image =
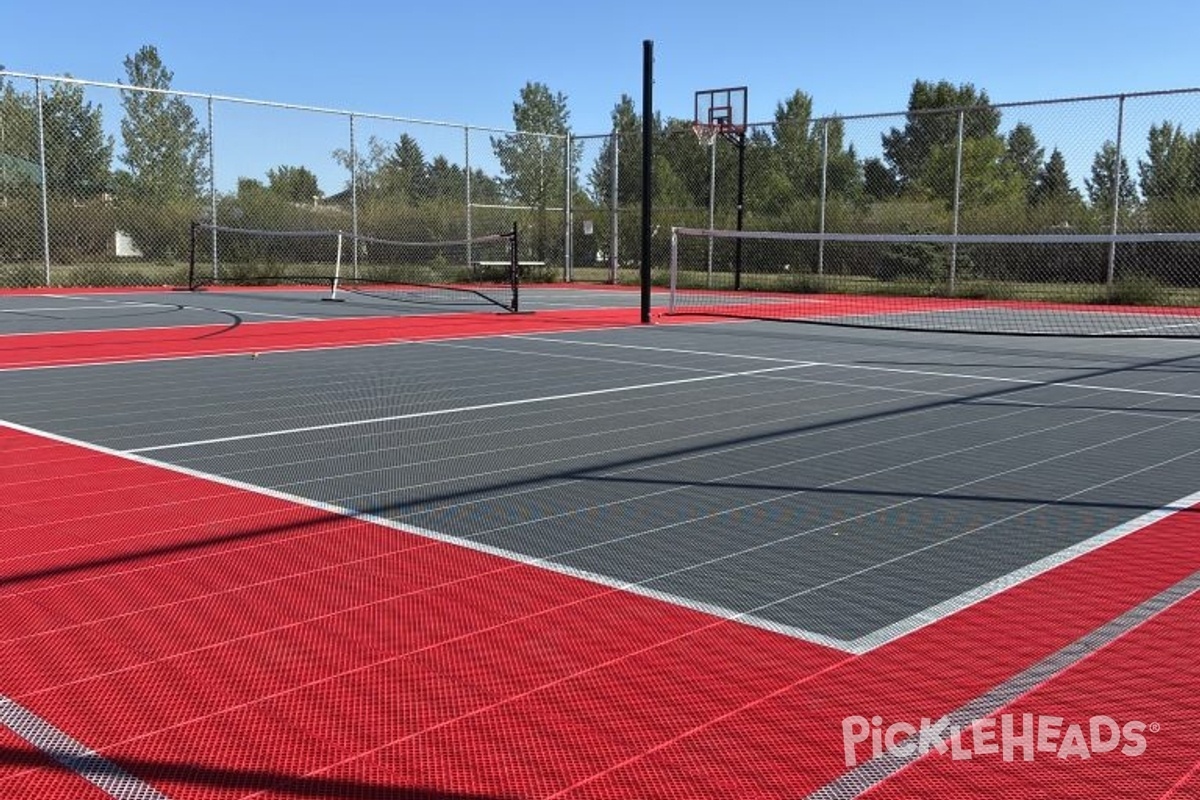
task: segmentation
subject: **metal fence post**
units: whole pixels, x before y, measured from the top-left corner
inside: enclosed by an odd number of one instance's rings
[[[473,227],[472,212],[472,191],[470,149],[470,127],[465,125],[463,129],[464,137],[464,164],[465,186],[465,206],[466,234],[467,243],[466,248],[467,265],[469,269],[474,262],[471,240]],[[516,247],[515,238],[512,247]]]
[[[818,242],[818,257],[817,274],[824,274],[824,264],[826,221],[828,166],[828,131],[829,123],[827,119],[822,122],[822,156],[819,209],[819,231],[822,236]]]
[[[619,162],[620,138],[619,133],[615,128],[612,135],[611,178],[611,188],[610,211],[611,218],[610,271],[610,283],[614,285],[618,283],[619,257],[619,238],[618,234],[619,214]]]
[[[210,216],[213,227],[211,231],[212,275],[214,284],[217,280],[219,259],[218,252],[218,237],[216,227],[218,223],[217,212],[217,196],[215,176],[215,154],[214,111],[213,98],[211,94],[207,99],[208,147],[209,163]]]
[[[564,212],[565,227],[564,256],[566,278],[567,282],[573,282],[573,220],[572,199],[574,179],[572,172],[572,158],[573,138],[569,132],[564,137],[564,179],[565,189]]]
[[[42,242],[43,246],[44,276],[44,282],[48,288],[51,284],[50,243],[49,235],[48,182],[46,163],[46,151],[43,96],[40,78],[34,80],[37,106],[39,163],[41,180]]]
[[[352,259],[354,280],[358,280],[358,262],[359,256],[358,237],[359,233],[358,216],[358,163],[355,135],[355,116],[352,112],[349,116],[351,198],[352,231],[354,239],[353,244],[353,255]]]
[[[957,130],[956,159],[954,176],[952,232],[956,237],[959,233],[961,200],[962,166],[964,139],[964,121],[965,113],[962,109],[958,111]],[[950,295],[955,294],[958,245],[957,241],[952,241],[951,246],[951,253],[948,277],[948,290]]]
[[[1110,229],[1110,234],[1115,236],[1119,229],[1120,198],[1122,185],[1123,129],[1125,102],[1126,98],[1123,94],[1118,97],[1118,118],[1115,148],[1116,151],[1112,169],[1112,209]],[[1106,285],[1111,289],[1115,280],[1116,248],[1116,241],[1109,242],[1106,277]]]

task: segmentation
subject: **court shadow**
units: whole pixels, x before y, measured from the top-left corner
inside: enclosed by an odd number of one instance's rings
[[[113,778],[123,777],[121,771],[151,785],[185,786],[191,789],[208,789],[225,793],[242,792],[246,793],[269,792],[276,796],[332,800],[514,800],[510,797],[446,791],[435,789],[346,779],[291,775],[266,770],[223,768],[190,763],[158,760],[121,758],[110,762],[98,761],[87,766],[102,772],[107,768]],[[83,779],[68,757],[61,763],[36,751],[0,745],[0,771],[36,769],[57,771]],[[28,797],[35,797],[35,787],[30,785]]]

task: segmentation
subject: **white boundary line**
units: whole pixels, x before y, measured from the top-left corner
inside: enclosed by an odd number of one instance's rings
[[[147,783],[127,772],[119,766],[12,699],[0,693],[0,725],[6,728],[50,759],[118,800],[167,800],[166,796]]]
[[[124,452],[138,454],[215,444],[292,435],[302,433],[366,426],[398,421],[450,415],[517,406],[521,406],[618,393],[741,377],[745,377],[788,370],[801,369],[811,365],[806,362],[735,372],[728,372],[662,381],[511,400],[363,419],[220,437],[136,448]]]
[[[1070,380],[1042,380],[931,370],[925,370],[806,360],[802,362],[785,358],[735,354],[674,348],[662,348],[653,346],[579,341],[536,335],[507,334],[506,338],[542,341],[592,347],[603,347],[716,357],[736,358],[800,364],[809,367],[826,367],[846,370],[889,373],[930,377],[962,379],[1036,387],[1061,387],[1144,396],[1200,400],[1200,395],[1188,393],[1159,391],[1083,383]]]
[[[1160,508],[1148,512],[1130,521],[1120,524],[1068,547],[910,616],[846,643],[856,653],[865,653],[891,641],[905,636],[1034,578],[1059,566],[1150,526],[1179,512],[1200,504],[1200,490]]]
[[[236,489],[351,519],[364,521],[399,532],[465,548],[527,566],[546,570],[617,590],[701,612],[711,616],[752,626],[846,653],[853,653],[842,640],[659,590],[516,552],[336,505],[142,456],[131,451],[122,451],[0,419],[0,426],[35,436],[169,471]]]

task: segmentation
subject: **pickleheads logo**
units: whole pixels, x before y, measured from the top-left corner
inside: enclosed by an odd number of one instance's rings
[[[889,723],[885,728],[882,717],[849,716],[842,721],[843,742],[846,767],[853,767],[869,758],[877,758],[885,754],[920,757],[932,752],[941,755],[949,754],[953,760],[969,760],[976,757],[1000,755],[1005,761],[1033,761],[1038,754],[1065,760],[1076,758],[1085,761],[1095,756],[1118,753],[1128,757],[1140,756],[1147,748],[1147,733],[1158,733],[1159,724],[1129,721],[1122,724],[1106,715],[1093,716],[1083,722],[1070,722],[1062,717],[1025,713],[1018,716],[1007,714],[975,720],[965,727],[952,723],[948,717],[932,720],[925,718],[917,725],[901,721]]]

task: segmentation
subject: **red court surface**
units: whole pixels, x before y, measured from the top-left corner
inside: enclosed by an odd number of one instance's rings
[[[804,797],[846,773],[842,720],[857,715],[913,723],[946,715],[1200,570],[1200,507],[1181,511],[859,657],[373,522],[0,424],[0,475],[7,492],[0,518],[0,693],[157,790],[173,798],[751,798]],[[1193,595],[1055,675],[997,713],[1056,715],[1080,723],[1097,714],[1158,725],[1137,757],[1111,752],[1070,760],[1040,752],[1031,764],[984,755],[966,762],[931,753],[874,787],[869,797],[1197,797],[1200,601]],[[347,345],[437,337],[631,325],[636,312],[621,311],[247,324],[210,338],[190,329],[12,337],[2,344],[4,364],[26,366]],[[106,796],[0,725],[0,797],[85,798]]]
[[[634,325],[638,320],[637,309],[597,309],[572,311],[541,311],[531,314],[484,314],[472,313],[403,317],[379,317],[301,321],[259,322],[241,324],[29,334],[0,338],[0,368],[65,365],[119,361],[356,346],[439,339],[554,332]]]

